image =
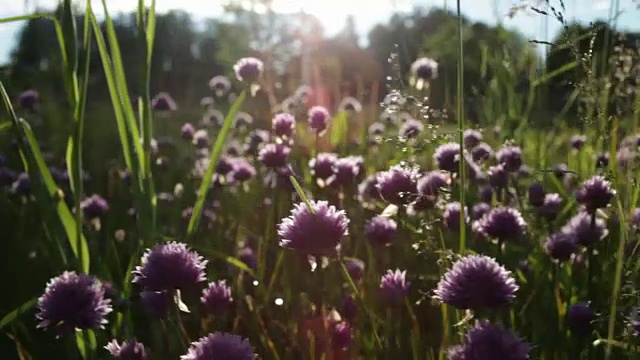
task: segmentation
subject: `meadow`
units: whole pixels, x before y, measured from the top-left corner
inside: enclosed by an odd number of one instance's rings
[[[71,1],[65,0],[59,17],[38,14],[1,20],[5,22],[44,17],[52,23],[58,42],[66,108],[64,129],[48,127],[38,88],[11,97],[2,83],[3,112],[0,118],[0,221],[2,225],[4,297],[0,317],[2,359],[323,359],[577,360],[639,358],[640,313],[636,286],[639,274],[640,185],[637,180],[640,143],[637,79],[620,50],[599,60],[591,33],[564,45],[575,53],[574,61],[549,74],[525,57],[509,61],[484,54],[481,63],[495,65],[482,103],[465,103],[463,61],[457,61],[454,108],[436,110],[429,103],[443,80],[439,58],[415,57],[406,73],[400,70],[400,53],[390,51],[388,85],[368,97],[329,93],[317,76],[312,84],[295,83],[275,96],[265,60],[250,54],[234,60],[230,76],[214,72],[205,80],[211,93],[186,110],[166,92],[151,93],[151,73],[156,25],[155,2],[148,6],[140,0],[136,17],[138,49],[142,51],[140,88],[131,88],[116,29],[106,10],[104,25],[99,22],[89,1],[82,22],[77,23]],[[88,117],[102,110],[88,107],[92,46],[97,47],[113,116]],[[549,81],[575,68],[584,75],[559,111],[535,111],[545,104]],[[462,20],[459,16],[455,56],[462,60],[465,49]],[[46,141],[61,137],[64,151],[54,156],[43,150]],[[97,121],[112,121],[114,133],[96,132]],[[549,7],[546,16],[562,22],[561,8]],[[593,51],[584,55],[574,44],[585,39]],[[533,126],[533,114],[550,118],[546,126]],[[472,123],[463,115],[473,111],[482,120]],[[258,119],[266,103],[268,122]],[[579,125],[563,121],[573,113]],[[527,83],[520,83],[520,73],[528,73]],[[605,35],[604,47],[614,42]]]

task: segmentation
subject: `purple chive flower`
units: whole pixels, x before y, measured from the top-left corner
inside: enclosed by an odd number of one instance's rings
[[[461,204],[458,202],[452,202],[445,205],[445,209],[443,215],[443,220],[445,225],[448,230],[456,232],[460,230]],[[465,223],[468,222],[467,213],[467,208],[465,205],[464,209]]]
[[[252,178],[256,175],[256,171],[254,167],[244,158],[235,158],[232,162],[232,167],[230,175],[232,180],[238,182],[246,182]]]
[[[368,132],[370,136],[381,136],[385,133],[386,127],[385,123],[379,122],[373,122],[368,128]]]
[[[505,207],[500,207],[490,210],[480,221],[478,231],[488,239],[496,240],[500,243],[507,241],[518,241],[525,234],[527,225],[519,211],[513,208]]]
[[[286,191],[292,192],[295,191],[289,176],[296,176],[290,164],[283,167],[270,169],[265,178],[265,184],[270,187],[275,189],[276,188]]]
[[[38,92],[34,90],[28,90],[23,92],[18,96],[17,103],[20,108],[33,111],[36,110],[37,106],[40,101],[40,97]]]
[[[425,57],[416,59],[411,66],[411,72],[414,78],[423,80],[427,82],[438,77],[438,64],[435,60],[428,58]]]
[[[478,195],[481,201],[488,204],[491,204],[493,199],[493,191],[491,187],[489,186],[485,186],[480,189],[480,190]]]
[[[418,171],[415,169],[410,169],[395,165],[387,171],[378,174],[377,185],[382,199],[394,205],[402,205],[410,203],[417,192],[417,185]]]
[[[393,220],[387,217],[381,216],[376,216],[368,221],[365,226],[365,234],[371,243],[378,246],[388,246],[396,240],[397,232],[397,223]]]
[[[308,112],[308,121],[309,127],[313,130],[319,135],[323,133],[327,128],[331,119],[330,115],[326,108],[319,106],[313,106]]]
[[[31,191],[31,182],[28,174],[23,172],[23,173],[19,174],[17,178],[14,182],[11,187],[11,192],[18,195],[27,196]]]
[[[336,349],[348,349],[352,345],[353,339],[353,331],[349,324],[345,322],[341,322],[333,326],[332,337],[332,346]]]
[[[524,360],[529,359],[529,353],[532,348],[529,344],[525,342],[516,334],[509,330],[504,329],[501,325],[495,325],[483,320],[476,322],[475,326],[468,331],[465,335],[463,344],[454,346],[448,349],[448,360],[483,360],[487,359],[516,360]]]
[[[0,187],[2,187],[9,186],[15,182],[18,177],[18,173],[13,170],[9,168],[2,166],[0,166]]]
[[[295,130],[295,119],[292,114],[284,113],[279,113],[274,116],[272,120],[272,126],[273,132],[276,136],[280,137],[284,137],[291,138]]]
[[[476,162],[481,162],[493,155],[493,150],[490,145],[487,144],[483,142],[481,142],[481,143],[475,146],[471,151],[472,160]]]
[[[140,300],[146,312],[152,316],[159,319],[164,319],[168,314],[170,307],[174,301],[168,291],[141,291],[140,294]]]
[[[249,83],[253,83],[257,81],[262,75],[264,69],[264,65],[262,61],[256,58],[252,57],[248,57],[239,59],[233,67],[236,77],[240,81]]]
[[[211,108],[215,105],[215,101],[213,97],[207,96],[205,97],[203,97],[200,101],[200,106],[206,109],[207,108]]]
[[[195,130],[194,126],[190,123],[186,123],[181,126],[181,135],[183,139],[191,141],[193,138],[196,130]]]
[[[292,249],[304,254],[315,255],[329,255],[333,254],[340,249],[340,245],[343,238],[348,235],[348,228],[349,220],[343,210],[338,210],[326,201],[310,201],[311,212],[304,202],[295,205],[289,217],[283,219],[278,226],[278,233],[282,239],[279,246]]]
[[[144,344],[140,343],[135,339],[126,340],[120,344],[116,339],[114,339],[106,345],[105,348],[116,360],[145,360],[149,359],[148,352]]]
[[[528,189],[528,199],[530,204],[535,207],[539,207],[543,205],[545,200],[546,194],[542,184],[536,182],[531,185]]]
[[[358,179],[361,172],[361,168],[363,161],[362,157],[358,156],[348,156],[350,157],[339,158],[334,161],[333,166],[333,175],[330,180],[331,184],[335,186],[347,187],[355,184]]]
[[[363,278],[365,269],[365,264],[362,260],[354,258],[349,258],[345,260],[345,265],[348,273],[354,282],[358,282]]]
[[[192,141],[195,146],[200,149],[205,148],[209,148],[210,144],[209,136],[206,130],[200,129],[202,130],[198,130],[194,133]]]
[[[81,202],[80,206],[85,218],[90,219],[98,218],[106,213],[109,209],[107,201],[99,195],[95,194],[90,197],[86,199]]]
[[[234,119],[234,125],[238,127],[245,127],[251,125],[253,122],[253,116],[250,114],[246,112],[241,111],[236,114],[236,115]]]
[[[514,146],[504,146],[496,153],[496,157],[498,160],[498,162],[504,165],[506,171],[510,172],[514,172],[518,171],[522,164],[521,150],[520,147]]]
[[[609,153],[605,152],[600,152],[595,155],[596,167],[599,168],[604,168],[608,166],[609,162]]]
[[[264,146],[259,152],[258,158],[266,167],[271,168],[279,168],[283,167],[287,165],[287,159],[289,154],[291,150],[288,146],[281,144],[269,143]]]
[[[632,224],[634,228],[639,228],[640,226],[640,208],[635,208],[632,213]]]
[[[566,314],[566,320],[567,324],[571,330],[571,332],[579,336],[584,336],[590,334],[592,330],[592,324],[598,315],[590,308],[589,302],[579,302],[569,307]]]
[[[318,153],[317,156],[309,161],[309,166],[311,170],[312,175],[317,178],[325,180],[334,174],[333,173],[334,165],[338,159],[338,156],[334,153]]]
[[[220,97],[229,91],[231,87],[231,83],[227,77],[221,75],[217,75],[210,80],[208,84],[211,90],[215,92],[216,96]]]
[[[231,295],[231,288],[226,285],[226,280],[221,280],[217,282],[210,282],[207,288],[204,289],[202,293],[201,302],[210,313],[217,314],[224,313],[233,303],[233,299]]]
[[[571,145],[575,150],[579,150],[585,145],[586,141],[586,135],[573,135],[570,140],[571,144]]]
[[[387,270],[387,273],[381,278],[380,289],[380,295],[383,301],[389,306],[399,306],[403,304],[409,292],[410,283],[406,281],[406,271],[402,271],[397,268],[395,271]]]
[[[459,168],[460,149],[459,144],[455,143],[449,143],[438,146],[435,151],[433,157],[436,164],[439,169],[451,172],[453,173],[458,172]]]
[[[202,117],[199,126],[207,128],[214,126],[214,125],[221,126],[223,125],[225,116],[221,111],[214,109],[208,109]]]
[[[42,296],[38,299],[37,304],[38,311],[36,317],[39,321],[37,328],[53,328],[58,335],[70,335],[77,329],[98,329],[108,322],[105,317],[112,311],[110,300],[105,298],[103,288],[100,282],[92,276],[67,271],[49,281]]]
[[[549,236],[544,245],[545,252],[552,258],[560,262],[568,261],[571,257],[578,249],[577,239],[574,233],[564,232],[558,232]]]
[[[475,130],[472,129],[468,129],[464,131],[463,136],[463,143],[466,149],[472,149],[479,145],[482,142],[483,138],[481,133]]]
[[[248,153],[253,154],[257,153],[261,145],[268,142],[270,135],[268,131],[264,130],[259,130],[259,129],[251,132],[246,139],[246,143],[245,148]]]
[[[239,250],[237,254],[237,258],[241,261],[248,267],[253,270],[257,269],[257,258],[254,251],[251,247],[247,246],[245,246]]]
[[[346,111],[351,112],[358,113],[362,111],[362,106],[360,102],[356,98],[350,97],[345,97],[340,103],[338,108],[342,111]]]
[[[226,175],[232,171],[233,169],[233,161],[235,160],[226,156],[220,156],[219,160],[214,169],[215,169],[215,173],[221,175]]]
[[[133,283],[139,284],[146,290],[155,291],[181,289],[187,289],[196,286],[201,282],[206,281],[205,268],[208,261],[204,259],[197,253],[189,249],[186,244],[174,242],[170,242],[162,244],[157,244],[151,249],[147,249],[141,260],[141,265],[137,266],[133,273]]]
[[[340,308],[340,315],[348,321],[352,322],[356,319],[358,312],[358,306],[353,296],[347,294],[342,301]]]
[[[628,147],[622,147],[617,151],[616,156],[616,158],[618,166],[623,168],[626,167],[635,160],[637,156],[637,152]]]
[[[415,138],[423,131],[424,125],[419,121],[414,119],[410,119],[403,124],[402,125],[399,130],[399,136],[410,139]]]
[[[177,110],[177,104],[169,94],[165,92],[161,92],[154,96],[151,102],[151,106],[154,111],[173,111]]]
[[[449,185],[451,180],[449,175],[441,171],[432,171],[427,173],[423,176],[417,181],[417,189],[419,195],[434,198],[436,198],[442,190],[447,188]]]
[[[237,335],[226,333],[215,332],[201,338],[197,341],[192,343],[189,348],[187,354],[181,356],[180,360],[206,360],[213,359],[236,360],[254,360],[256,356],[248,340]]]
[[[472,209],[472,220],[478,220],[480,219],[487,213],[491,210],[491,206],[489,204],[482,202],[475,204]]]
[[[378,187],[378,174],[373,174],[369,176],[358,185],[358,198],[361,202],[382,200],[380,194]]]
[[[505,168],[502,164],[497,165],[489,167],[488,172],[488,176],[489,184],[495,188],[500,189],[508,187],[509,175]]]
[[[565,176],[567,174],[571,171],[565,163],[558,163],[560,164],[556,164],[553,168],[553,172],[556,178],[561,179],[563,179]]]
[[[555,219],[562,209],[562,199],[559,194],[555,193],[546,194],[542,205],[538,209],[541,215],[545,216],[547,219],[551,220]]]
[[[496,309],[508,304],[515,299],[518,287],[511,273],[492,258],[482,255],[468,255],[456,261],[451,268],[441,279],[437,286],[434,297],[439,301],[459,309],[481,310],[486,309]]]
[[[607,207],[612,199],[616,194],[615,190],[611,188],[610,182],[599,176],[595,176],[585,181],[584,181],[582,189],[576,195],[578,202],[585,206],[588,213],[593,213],[598,209]]]
[[[596,217],[594,222],[592,224],[593,216],[585,212],[580,212],[569,220],[562,228],[561,231],[574,234],[579,244],[586,247],[603,239],[609,234],[604,220]]]

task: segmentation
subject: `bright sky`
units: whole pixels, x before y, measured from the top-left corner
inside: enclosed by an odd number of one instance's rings
[[[408,11],[415,5],[426,7],[455,7],[455,0],[273,0],[274,8],[281,12],[295,12],[301,9],[318,17],[324,25],[328,35],[333,35],[343,28],[347,16],[353,13],[359,33],[364,36],[375,23],[386,22],[391,13],[402,11]],[[507,26],[518,30],[530,39],[546,40],[542,15],[522,13],[511,19],[505,17],[513,5],[519,4],[523,0],[461,0],[464,15],[474,20],[493,24],[500,19]],[[173,9],[180,9],[194,14],[194,19],[220,16],[222,14],[221,1],[211,0],[157,0],[157,8],[160,13]],[[568,18],[575,18],[585,22],[607,18],[610,0],[565,0]],[[0,0],[0,17],[14,16],[28,13],[36,7],[53,8],[58,0]],[[5,63],[8,59],[10,52],[15,46],[16,36],[20,28],[20,24],[0,24],[0,63]],[[640,13],[633,0],[619,0],[621,14],[618,19],[620,27],[640,31],[640,21],[636,21]],[[133,10],[137,1],[131,0],[106,0],[111,13]],[[548,22],[549,38],[559,29],[558,22],[552,19]],[[99,16],[102,8],[100,0],[91,0]]]

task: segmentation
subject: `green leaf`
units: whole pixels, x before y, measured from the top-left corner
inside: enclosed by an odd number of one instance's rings
[[[224,258],[227,263],[241,270],[246,272],[255,278],[255,274],[252,269],[248,267],[245,263],[234,257],[228,256]]]
[[[89,354],[93,354],[97,347],[97,342],[95,332],[91,330],[80,331],[76,332],[76,342],[77,348],[81,355],[83,359],[92,358]]]
[[[0,124],[0,133],[4,131],[9,129],[11,127],[11,123],[9,122],[4,122]]]
[[[34,307],[37,302],[37,298],[33,298],[21,305],[20,306],[4,316],[2,318],[0,321],[0,330],[6,326],[10,324],[20,316],[25,313],[29,311]]]
[[[194,234],[196,230],[204,204],[205,198],[211,185],[215,167],[219,160],[227,138],[233,124],[233,121],[236,115],[246,98],[246,89],[241,92],[239,97],[233,103],[227,115],[223,126],[214,143],[206,172],[203,177],[202,182],[198,191],[197,198],[192,215],[190,219],[187,231],[187,236],[190,236]]]
[[[560,75],[576,67],[578,62],[574,61],[566,64],[561,67],[550,72],[546,73],[541,77],[540,78],[535,80],[532,84],[533,87],[538,86],[547,82],[555,77]]]
[[[347,140],[348,132],[348,121],[349,119],[347,111],[340,111],[332,120],[330,127],[330,144],[334,147],[341,144],[345,144]]]
[[[306,194],[294,176],[290,176],[290,180],[295,189],[295,190],[300,197],[305,203],[308,209],[311,214],[315,214],[315,212],[312,206],[311,207],[311,203]]]

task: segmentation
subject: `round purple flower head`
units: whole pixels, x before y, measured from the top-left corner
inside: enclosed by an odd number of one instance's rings
[[[146,290],[157,291],[162,290],[185,289],[196,286],[198,283],[206,281],[205,268],[208,261],[204,259],[197,253],[190,250],[184,243],[171,242],[161,244],[157,244],[151,249],[147,249],[146,253],[142,256],[141,263],[133,272],[133,283],[139,284]]]
[[[544,244],[544,251],[552,258],[560,262],[569,261],[571,257],[578,249],[578,243],[575,234],[566,232],[558,232],[551,235]]]
[[[11,191],[15,194],[24,196],[28,195],[31,191],[31,182],[28,174],[23,172],[24,173],[19,174],[17,178],[14,182],[11,187]]]
[[[475,204],[472,209],[472,214],[471,216],[473,220],[478,220],[482,218],[483,216],[491,210],[491,206],[488,203],[482,202]]]
[[[342,301],[340,309],[340,315],[348,321],[352,322],[356,319],[358,312],[358,306],[353,296],[347,294]]]
[[[553,170],[555,177],[559,179],[563,179],[568,172],[569,174],[570,170],[567,164],[563,163],[559,163],[559,164],[554,165]]]
[[[236,77],[240,81],[250,83],[254,83],[262,76],[264,65],[262,61],[256,58],[252,57],[248,57],[238,60],[233,67]]]
[[[454,263],[452,267],[441,279],[435,291],[435,298],[439,301],[459,309],[468,309],[475,310],[499,308],[511,302],[515,299],[518,287],[511,273],[493,259],[483,255],[470,255],[460,259]]]
[[[488,204],[491,204],[493,199],[493,191],[491,187],[489,186],[485,186],[480,189],[480,190],[478,195],[481,201]]]
[[[430,197],[434,198],[438,196],[440,192],[448,187],[450,183],[450,179],[449,175],[441,171],[432,171],[427,173],[417,181],[417,186],[418,194],[422,196]]]
[[[546,194],[542,184],[536,182],[531,185],[528,189],[528,199],[530,204],[535,207],[539,207],[543,205],[545,200]]]
[[[471,154],[473,161],[478,162],[484,161],[486,159],[493,155],[493,150],[490,145],[487,144],[483,142],[482,142],[476,146],[471,150]]]
[[[295,129],[295,119],[292,114],[284,113],[276,114],[272,120],[272,126],[273,132],[276,136],[281,137],[291,138],[293,136]]]
[[[217,75],[212,78],[209,82],[209,88],[215,92],[216,96],[221,96],[223,95],[230,90],[231,86],[231,83],[227,77],[221,75]]]
[[[410,119],[403,124],[402,125],[399,130],[399,136],[410,139],[415,138],[423,131],[424,125],[419,121],[414,119]]]
[[[208,360],[213,359],[236,360],[254,360],[256,357],[248,340],[233,334],[216,332],[212,333],[205,337],[201,338],[197,341],[192,343],[186,354],[181,356],[180,360]]]
[[[38,104],[40,100],[39,93],[34,90],[28,90],[23,92],[18,96],[17,103],[20,108],[33,111],[36,110]]]
[[[438,64],[435,60],[428,58],[425,57],[416,59],[411,66],[411,70],[412,74],[416,79],[420,79],[424,81],[429,81],[438,77]]]
[[[230,287],[226,285],[226,280],[221,280],[217,282],[210,282],[207,288],[204,289],[202,293],[201,302],[209,312],[216,314],[223,313],[233,304],[233,300]]]
[[[117,360],[145,360],[149,359],[148,352],[144,345],[140,343],[135,339],[126,340],[120,345],[117,340],[115,338],[104,347]]]
[[[358,198],[361,202],[381,200],[381,199],[378,187],[378,174],[373,174],[369,176],[358,185]]]
[[[637,156],[637,152],[632,149],[628,147],[622,147],[617,151],[616,156],[616,158],[618,166],[623,167],[623,168],[628,166],[628,165],[634,161]]]
[[[351,97],[345,97],[341,102],[339,105],[339,109],[342,111],[346,111],[351,112],[358,113],[362,111],[362,106],[360,102],[355,98]]]
[[[201,149],[209,147],[210,143],[209,136],[206,130],[202,129],[196,131],[193,136],[192,142],[197,148]]]
[[[470,129],[468,129],[464,131],[463,136],[463,143],[466,149],[472,149],[479,145],[481,143],[483,138],[481,133],[476,130]]]
[[[332,185],[346,187],[354,185],[359,177],[361,170],[361,165],[363,161],[362,157],[358,156],[348,156],[350,157],[338,158],[333,164],[333,176],[330,181]]]
[[[332,205],[330,206],[327,201],[310,201],[309,205],[311,209],[303,202],[295,205],[289,217],[283,219],[278,226],[278,233],[282,239],[280,243],[282,247],[293,249],[302,253],[310,255],[329,255],[333,254],[340,249],[340,245],[343,238],[348,235],[348,228],[349,220],[343,210],[338,210]]]
[[[609,162],[609,153],[605,152],[600,152],[595,155],[596,167],[599,168],[604,168],[608,166]]]
[[[406,281],[406,271],[401,271],[397,268],[395,271],[387,270],[387,273],[382,277],[380,285],[380,296],[385,303],[390,306],[399,306],[403,304],[409,292],[410,283]]]
[[[333,326],[332,339],[332,344],[335,349],[348,349],[351,345],[353,341],[353,332],[349,324],[345,322],[341,322]]]
[[[443,215],[443,220],[445,225],[448,230],[456,232],[460,230],[461,206],[460,202],[452,202],[445,205],[445,209]],[[468,222],[467,213],[467,208],[465,205],[464,209],[465,223]]]
[[[328,126],[331,119],[330,115],[326,108],[319,106],[313,106],[308,112],[308,123],[311,129],[315,131],[319,135],[324,133]]]
[[[504,165],[506,171],[510,172],[514,172],[518,171],[522,164],[521,151],[520,147],[514,146],[504,146],[496,153],[496,157],[498,160],[498,162]]]
[[[289,154],[291,150],[287,145],[270,143],[264,146],[259,152],[258,158],[266,167],[271,168],[279,168],[283,167],[287,165],[287,159]]]
[[[597,318],[596,314],[590,307],[589,302],[579,302],[569,307],[566,314],[566,320],[567,324],[573,333],[579,336],[583,336],[587,335],[591,333],[592,327],[592,322]]]
[[[318,153],[317,156],[309,161],[309,166],[314,177],[325,180],[330,177],[333,173],[334,165],[339,157],[334,153]]]
[[[233,169],[233,161],[235,160],[227,156],[221,156],[219,160],[214,169],[215,169],[215,173],[219,174],[220,175],[225,175],[232,171]]]
[[[80,205],[82,211],[86,219],[91,219],[99,217],[103,215],[108,211],[109,207],[107,201],[99,195],[95,194],[90,197],[82,201]]]
[[[385,123],[381,122],[374,122],[368,127],[368,131],[369,135],[374,136],[381,136],[385,133],[386,127]]]
[[[237,254],[237,258],[241,261],[248,267],[253,270],[257,269],[257,258],[254,251],[251,247],[247,246],[245,246],[239,250]]]
[[[577,201],[584,205],[588,213],[593,213],[600,208],[606,208],[609,204],[612,198],[616,195],[616,191],[610,187],[610,182],[599,176],[595,176],[585,181],[582,188],[577,194]]]
[[[439,146],[435,151],[433,156],[436,164],[439,169],[451,172],[458,172],[459,168],[460,149],[459,144],[455,143],[448,143]]]
[[[576,237],[578,243],[583,246],[589,246],[594,243],[603,239],[609,234],[604,220],[596,217],[592,224],[593,216],[585,212],[580,212],[569,220],[562,228],[561,231],[569,233],[573,233]]]
[[[377,185],[382,199],[394,205],[402,205],[410,203],[417,191],[417,185],[418,171],[415,169],[410,169],[397,165],[385,172],[379,173],[377,180],[378,184]]]
[[[173,111],[177,110],[177,104],[169,94],[165,92],[159,93],[152,99],[151,104],[152,109],[156,111]]]
[[[207,96],[205,97],[203,97],[200,101],[200,106],[206,109],[208,108],[212,108],[215,104],[215,101],[213,97]]]
[[[632,223],[633,227],[637,229],[640,228],[640,208],[635,208],[632,213]]]
[[[500,207],[490,210],[480,221],[478,231],[487,238],[496,240],[500,243],[507,241],[515,241],[520,240],[526,231],[526,224],[520,212],[514,208],[504,207]]]
[[[397,223],[393,220],[387,217],[381,216],[376,216],[368,221],[365,227],[365,234],[371,243],[378,246],[388,246],[396,240],[397,230]]]
[[[495,325],[483,320],[476,322],[475,326],[468,331],[465,335],[463,344],[451,347],[448,351],[448,360],[487,360],[491,359],[510,360],[524,360],[529,359],[529,353],[532,347],[514,333],[505,329],[500,325]]]
[[[571,145],[575,150],[579,150],[583,147],[586,142],[586,135],[573,135],[570,140],[571,144]]]
[[[546,194],[542,205],[538,209],[540,213],[548,219],[551,220],[555,219],[562,209],[562,199],[559,194],[555,193]]]
[[[358,282],[363,278],[365,269],[365,264],[362,260],[355,258],[349,258],[345,260],[345,265],[348,273],[354,282]]]
[[[42,296],[38,299],[37,304],[38,311],[36,317],[39,321],[37,328],[53,328],[58,335],[70,335],[77,329],[98,329],[108,322],[105,317],[112,311],[110,300],[105,298],[104,290],[100,282],[92,276],[67,271],[49,281]]]
[[[202,117],[199,125],[207,128],[211,127],[215,125],[219,126],[223,125],[225,116],[222,112],[216,109],[209,109]]]
[[[256,171],[254,167],[243,157],[233,159],[232,163],[232,167],[230,175],[232,180],[238,182],[244,182],[249,180],[256,175]]]
[[[254,154],[258,152],[259,148],[263,143],[268,143],[270,135],[268,131],[258,129],[251,132],[246,139],[246,143],[245,148],[248,153]]]
[[[186,123],[181,126],[181,134],[182,138],[189,141],[193,140],[194,134],[196,130],[195,130],[194,126],[190,123]]]
[[[509,175],[505,168],[502,164],[497,165],[489,167],[488,172],[488,176],[489,184],[495,188],[500,189],[507,187],[509,179]]]

